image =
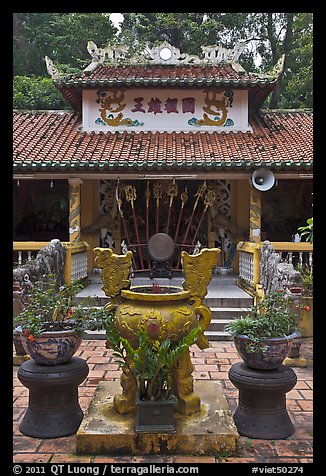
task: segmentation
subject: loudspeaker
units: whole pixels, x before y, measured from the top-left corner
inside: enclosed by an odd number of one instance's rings
[[[266,191],[272,188],[275,182],[275,177],[272,171],[262,168],[260,168],[255,171],[252,176],[252,183],[255,188],[261,191]]]

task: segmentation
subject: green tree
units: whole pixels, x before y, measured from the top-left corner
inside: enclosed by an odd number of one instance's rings
[[[269,71],[284,53],[284,68],[278,84],[265,106],[273,109],[278,107],[285,108],[299,108],[312,107],[312,69],[313,57],[312,52],[313,26],[311,13],[251,13],[247,14],[245,26],[247,42],[255,44],[255,50],[261,57],[261,71]]]
[[[113,26],[108,13],[13,13],[14,39],[13,69],[15,75],[30,77],[34,75],[48,77],[44,59],[46,55],[52,59],[60,71],[68,73],[79,71],[91,62],[86,46],[89,40],[94,41],[100,48],[114,42],[128,45],[133,52],[138,52],[147,46],[151,47],[165,41],[179,48],[183,52],[200,55],[202,46],[218,44],[225,47],[233,47],[236,42],[244,41],[247,45],[239,60],[246,70],[256,72],[266,72],[272,68],[283,54],[285,55],[284,69],[279,85],[264,106],[272,108],[299,108],[312,107],[312,13],[178,13],[123,13],[124,17],[119,34],[116,38],[117,29]],[[261,63],[258,67],[256,60],[258,54],[261,58]]]
[[[282,93],[280,100],[280,107],[297,108],[313,108],[313,18],[311,13],[300,13],[295,16],[293,24],[293,40],[291,49],[289,53],[288,68],[284,73]]]
[[[100,46],[106,45],[114,36],[117,31],[109,18],[109,14],[99,13],[14,13],[13,18],[13,65],[14,75],[27,75],[48,76],[45,64],[44,57],[48,56],[58,65],[68,65],[68,69],[75,68],[81,69],[91,61],[87,48],[87,43],[90,39]]]
[[[15,76],[13,80],[13,108],[16,109],[60,109],[67,109],[68,105],[55,87],[51,79],[52,78],[19,76]]]
[[[266,107],[274,108],[281,107],[312,107],[312,13],[267,13],[124,13],[124,20],[121,25],[121,33],[119,37],[122,43],[131,44],[136,48],[140,48],[145,45],[151,47],[163,41],[167,41],[184,52],[192,54],[201,54],[201,46],[217,44],[226,47],[233,47],[236,42],[244,41],[247,46],[242,54],[240,62],[247,71],[268,72],[276,63],[285,54],[284,69],[278,85],[266,103]],[[254,60],[259,54],[262,59],[259,68]]]
[[[131,44],[137,48],[145,45],[151,47],[166,41],[178,48],[183,52],[191,54],[201,54],[201,46],[213,45],[217,43],[227,46],[233,46],[234,42],[242,39],[239,28],[245,20],[245,14],[241,13],[224,14],[220,13],[167,13],[123,13],[124,19],[121,25],[121,31],[119,38],[121,43]]]

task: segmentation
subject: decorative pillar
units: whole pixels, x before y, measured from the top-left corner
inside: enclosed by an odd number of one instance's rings
[[[69,186],[69,243],[75,243],[79,241],[81,236],[80,229],[81,222],[80,211],[80,192],[81,178],[68,178]]]
[[[249,241],[258,243],[261,242],[261,192],[258,190],[251,184],[250,187],[250,215],[249,220],[250,232]]]

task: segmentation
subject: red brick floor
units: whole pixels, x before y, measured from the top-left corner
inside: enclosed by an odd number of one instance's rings
[[[312,462],[313,452],[313,407],[312,338],[303,339],[301,350],[301,355],[307,359],[307,367],[303,368],[294,367],[297,377],[297,384],[287,395],[287,408],[295,427],[295,432],[291,437],[280,440],[272,440],[252,439],[245,437],[240,437],[236,455],[231,457],[227,455],[219,456],[183,456],[179,455],[169,456],[113,456],[103,455],[91,456],[75,454],[75,436],[51,439],[38,439],[25,436],[19,431],[19,424],[26,410],[28,402],[28,389],[22,386],[17,377],[18,367],[14,367],[13,375],[14,393],[14,420],[13,424],[14,440],[13,444],[14,454],[13,458],[14,462],[37,463],[70,463],[75,462],[84,463],[105,462],[120,463],[124,462],[135,463],[240,463],[303,463]],[[222,383],[226,397],[232,412],[236,409],[238,397],[238,391],[228,379],[228,371],[231,365],[240,360],[232,342],[226,341],[210,342],[210,348],[201,351],[194,345],[192,349],[192,360],[195,369],[193,375],[195,379],[218,380]],[[86,359],[89,366],[89,374],[87,378],[79,388],[79,401],[84,412],[88,407],[98,383],[102,380],[113,380],[119,378],[120,372],[117,365],[112,362],[111,350],[106,349],[104,340],[84,340],[76,356]]]

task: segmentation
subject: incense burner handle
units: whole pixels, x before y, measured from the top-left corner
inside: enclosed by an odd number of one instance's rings
[[[207,305],[201,303],[195,307],[194,306],[194,311],[198,317],[199,314],[199,316],[198,323],[201,328],[202,332],[197,336],[196,344],[200,349],[204,349],[209,347],[209,342],[207,338],[204,334],[205,329],[206,330],[210,323],[212,315],[212,312]]]

